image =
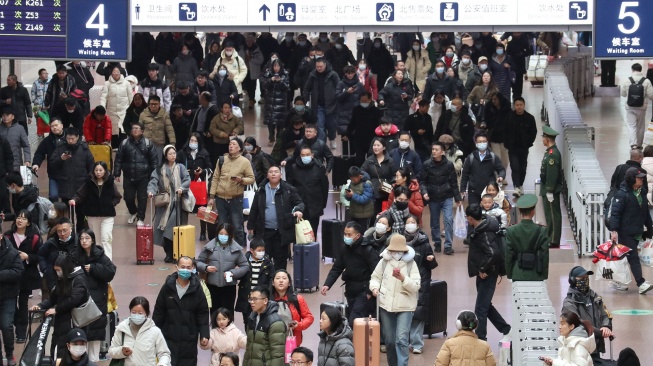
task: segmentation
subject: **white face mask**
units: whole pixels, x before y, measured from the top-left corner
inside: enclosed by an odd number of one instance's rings
[[[86,353],[87,351],[87,346],[85,345],[71,345],[69,350],[71,354],[72,355],[76,357],[80,357]]]
[[[409,142],[405,141],[400,141],[399,144],[400,149],[404,149],[404,150],[409,148],[410,144]]]
[[[227,73],[227,70],[221,69],[223,70],[219,70],[218,73],[221,77],[225,77]]]
[[[381,223],[376,223],[375,228],[376,233],[380,235],[385,234],[387,230],[387,226],[385,224]]]
[[[417,224],[411,223],[405,225],[405,231],[411,234],[416,232],[417,230]]]
[[[225,51],[225,54],[227,57],[231,57],[233,55],[233,51]]]
[[[415,45],[411,47],[413,48],[412,49],[415,51],[419,51],[420,47],[421,46]]]
[[[255,252],[255,255],[256,259],[261,260],[265,257],[265,253],[264,251],[262,252]]]
[[[471,60],[472,59],[467,58],[463,58],[462,61],[463,64],[466,65],[470,64]]]
[[[398,253],[393,253],[392,252],[391,257],[397,261],[399,261],[402,257],[404,253],[400,252]]]
[[[146,321],[147,317],[146,315],[140,314],[131,314],[130,317],[130,321],[136,325],[140,325],[144,323]]]

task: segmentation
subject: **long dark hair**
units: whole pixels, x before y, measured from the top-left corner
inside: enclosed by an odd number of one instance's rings
[[[86,252],[84,249],[81,244],[81,238],[82,234],[86,234],[90,236],[92,243],[90,249],[90,253],[94,253],[93,252],[97,245],[96,241],[96,237],[93,231],[89,229],[84,229],[79,232],[78,238],[77,249],[83,258],[84,257],[88,257],[86,256]]]
[[[170,145],[168,148],[163,150],[162,155],[161,163],[158,168],[159,175],[161,171],[161,168],[165,166],[168,163],[167,158],[167,153],[170,149],[174,149],[176,153],[177,151],[177,150],[174,146]]]
[[[220,244],[217,238],[219,232],[223,229],[226,231],[229,238],[227,242],[227,246],[228,245],[232,244],[234,236],[234,226],[229,223],[226,223],[226,222],[219,225],[216,230],[216,237],[215,239],[219,246]]]
[[[28,222],[25,233],[26,238],[30,239],[30,243],[34,235],[41,235],[37,228],[33,224],[33,218],[31,213],[26,209],[21,209],[15,217],[22,217],[26,218]],[[16,220],[11,227],[10,232],[12,235],[17,232]],[[16,243],[17,246],[20,246],[21,243]]]
[[[272,278],[271,291],[272,297],[275,298],[279,295],[277,291],[274,287],[274,279],[278,273],[284,273],[287,275],[289,283],[286,293],[287,298],[287,302],[295,306],[296,310],[299,312],[300,308],[296,293],[293,286],[292,278],[288,271],[282,269],[278,269],[280,270],[276,270]]]
[[[582,325],[585,329],[588,335],[592,335],[594,331],[593,327],[589,321],[585,320],[581,320],[577,314],[573,312],[569,311],[563,311],[560,317],[564,320],[567,324],[572,325],[576,328]]]
[[[203,140],[202,136],[198,133],[196,132],[192,132],[189,137],[187,142],[183,149],[185,154],[188,153],[185,151],[190,151],[190,147],[189,146],[191,137],[195,137],[198,143],[197,153],[198,152],[199,153],[204,147]]]
[[[54,266],[62,268],[62,278],[57,277],[56,291],[57,291],[58,298],[62,300],[70,296],[72,292],[72,281],[68,277],[74,270],[75,264],[72,258],[67,254],[61,253],[54,262]]]
[[[106,181],[109,177],[110,176],[110,172],[106,162],[102,161],[98,161],[94,163],[91,173],[92,178],[96,178],[95,173],[95,169],[98,165],[102,167],[104,169],[105,173],[102,179]]]

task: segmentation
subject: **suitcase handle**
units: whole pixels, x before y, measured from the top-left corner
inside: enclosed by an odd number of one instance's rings
[[[154,210],[153,197],[151,197],[150,199],[149,197],[151,209],[150,212],[150,226],[153,227],[153,220]]]

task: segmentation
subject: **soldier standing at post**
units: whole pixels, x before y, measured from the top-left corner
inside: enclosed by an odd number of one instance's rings
[[[547,228],[541,226],[533,222],[533,218],[538,198],[532,194],[527,194],[518,199],[517,206],[522,219],[518,224],[508,227],[506,233],[505,261],[507,278],[516,281],[539,281],[548,279],[549,251],[549,245],[550,241],[547,232]]]
[[[560,193],[562,190],[562,168],[561,155],[555,143],[555,138],[560,133],[547,126],[543,126],[543,143],[546,149],[542,162],[540,175],[541,183],[541,190],[540,195],[543,200],[544,213],[546,221],[551,248],[560,248],[561,228]]]

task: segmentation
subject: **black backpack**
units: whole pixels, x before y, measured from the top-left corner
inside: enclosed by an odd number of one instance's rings
[[[605,201],[604,199],[603,209],[604,223],[605,227],[609,230],[613,230],[610,227],[611,206],[613,202],[614,197],[618,189],[613,187],[614,188],[611,188],[607,195]]]
[[[641,107],[644,105],[644,101],[645,93],[643,84],[645,80],[643,76],[637,84],[632,77],[628,77],[631,82],[631,85],[629,85],[627,99],[627,105],[631,107]]]

